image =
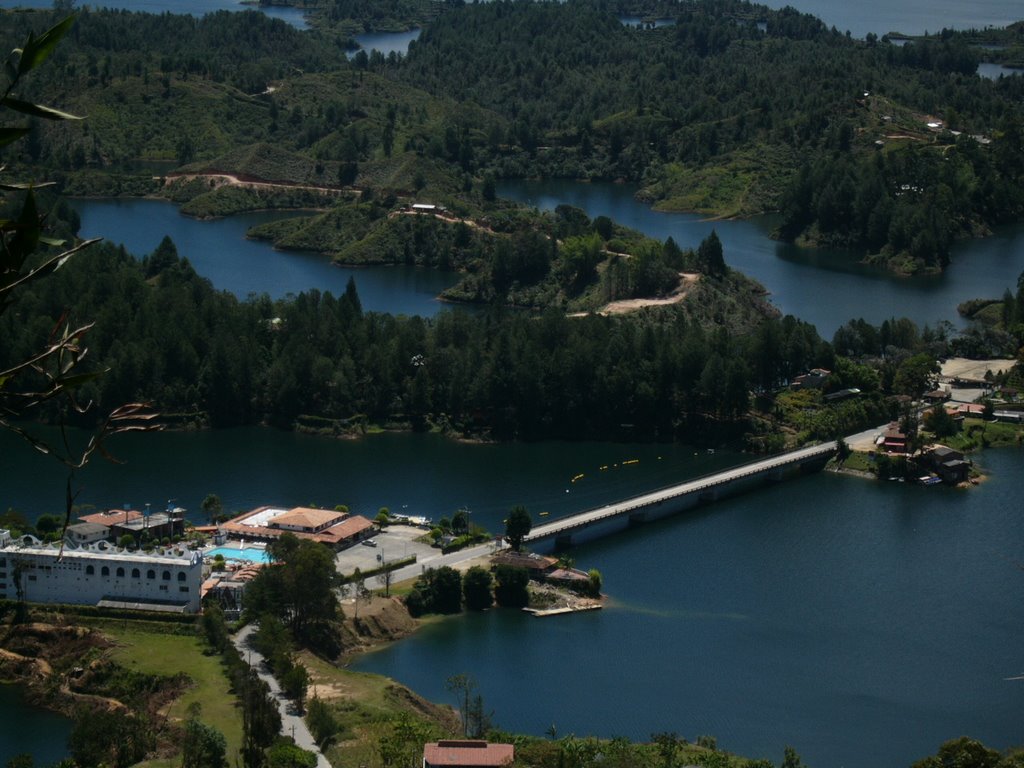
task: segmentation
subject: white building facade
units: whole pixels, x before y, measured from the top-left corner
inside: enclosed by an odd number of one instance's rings
[[[27,602],[128,607],[140,609],[195,613],[199,611],[203,570],[201,553],[171,550],[161,554],[129,552],[104,543],[78,547],[65,543],[63,551],[56,545],[45,544],[30,535],[12,539],[8,531],[0,530],[0,599],[16,600],[20,598]]]

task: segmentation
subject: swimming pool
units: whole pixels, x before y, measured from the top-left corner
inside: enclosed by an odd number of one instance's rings
[[[252,548],[240,549],[224,547],[218,547],[206,553],[203,557],[210,558],[215,558],[218,554],[223,556],[225,560],[242,560],[250,562],[263,563],[269,563],[270,559],[265,550],[260,548]]]

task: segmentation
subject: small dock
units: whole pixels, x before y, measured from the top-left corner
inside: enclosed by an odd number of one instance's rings
[[[543,617],[589,611],[600,610],[603,606],[600,604],[587,604],[575,606],[565,606],[554,608],[545,609],[523,608],[524,611],[538,617]]]

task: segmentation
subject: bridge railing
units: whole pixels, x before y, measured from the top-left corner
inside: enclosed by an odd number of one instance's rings
[[[632,497],[544,522],[525,537],[523,541],[532,541],[575,528],[588,525],[697,492],[744,479],[772,469],[780,468],[834,451],[837,445],[826,443],[810,447],[699,476],[687,481],[670,485]],[[744,467],[748,469],[737,474],[731,474]],[[647,500],[633,504],[629,503],[642,498]],[[602,509],[607,511],[597,515]],[[816,451],[809,448],[821,449]]]

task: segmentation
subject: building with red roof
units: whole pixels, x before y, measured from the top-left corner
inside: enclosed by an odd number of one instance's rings
[[[423,768],[493,768],[510,765],[514,759],[514,746],[510,744],[491,743],[475,740],[442,740],[424,745]]]
[[[277,507],[263,506],[238,516],[221,525],[221,530],[230,538],[253,541],[272,541],[289,532],[298,537],[319,542],[337,549],[353,544],[368,536],[373,531],[373,524],[368,518],[339,511],[301,507],[286,509]]]

